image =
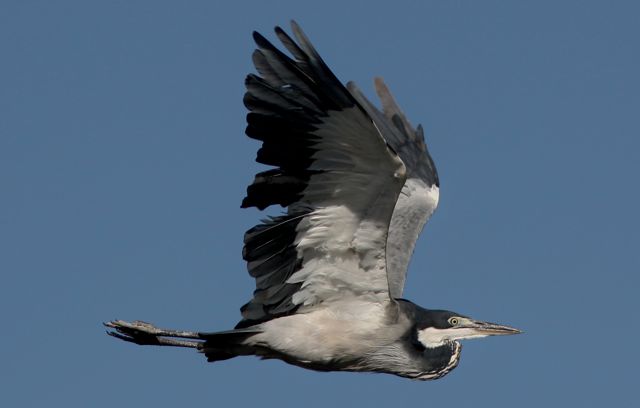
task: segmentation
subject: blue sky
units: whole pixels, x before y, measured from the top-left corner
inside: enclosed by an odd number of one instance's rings
[[[0,406],[128,407],[133,406],[358,406],[469,406],[480,398],[479,406],[630,406],[637,400],[639,249],[639,170],[640,54],[638,48],[640,7],[635,2],[549,1],[247,2],[87,1],[4,1],[0,13],[0,271],[0,314],[3,322]],[[115,318],[148,320],[161,326],[208,331],[233,327],[254,286],[240,257],[242,236],[263,214],[238,208],[247,184],[259,167],[252,162],[258,145],[244,136],[243,77],[251,71],[252,29],[271,37],[273,25],[287,25],[295,17],[340,79],[356,81],[371,96],[373,76],[383,76],[413,123],[422,123],[443,184],[440,206],[418,244],[404,296],[426,307],[451,309],[480,319],[514,325],[526,331],[522,336],[466,341],[460,366],[441,381],[421,383],[383,375],[311,372],[279,362],[245,358],[210,364],[191,350],[140,348],[107,338],[99,322]]]

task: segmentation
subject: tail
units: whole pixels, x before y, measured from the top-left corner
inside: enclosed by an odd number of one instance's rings
[[[208,362],[224,360],[243,355],[250,355],[254,354],[253,347],[247,345],[245,340],[261,332],[256,329],[246,328],[244,329],[237,329],[226,331],[207,333],[201,333],[202,338],[206,340],[198,345],[198,351],[205,354]]]
[[[196,332],[161,329],[149,323],[139,321],[127,322],[120,320],[115,320],[103,324],[112,330],[107,330],[108,335],[122,340],[140,345],[172,346],[177,347],[194,348],[205,355],[209,362],[224,360],[243,355],[253,354],[251,347],[244,344],[247,339],[261,331],[254,327],[217,332]]]

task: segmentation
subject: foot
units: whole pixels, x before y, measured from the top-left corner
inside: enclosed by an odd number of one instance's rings
[[[115,320],[105,323],[103,323],[106,327],[115,329],[117,331],[107,331],[107,334],[120,339],[126,341],[141,345],[158,345],[159,341],[158,337],[161,333],[161,330],[149,323],[140,321],[128,322],[120,320]]]
[[[139,321],[128,322],[120,320],[115,320],[102,324],[109,328],[115,329],[115,331],[106,331],[109,335],[122,340],[140,345],[158,345],[188,347],[197,347],[200,342],[171,339],[164,337],[194,338],[193,339],[200,338],[198,333],[192,332],[169,330],[161,329],[147,322]]]

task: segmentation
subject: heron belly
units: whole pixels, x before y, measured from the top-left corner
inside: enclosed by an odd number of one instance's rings
[[[248,341],[249,345],[260,347],[275,352],[273,356],[313,365],[334,364],[340,361],[346,362],[360,358],[378,347],[394,342],[403,331],[400,329],[392,330],[387,313],[388,303],[377,303],[350,300],[333,303],[329,306],[271,320],[262,324],[263,332],[254,336]]]

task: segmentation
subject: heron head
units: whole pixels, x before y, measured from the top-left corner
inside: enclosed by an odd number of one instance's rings
[[[418,341],[427,348],[432,348],[439,347],[447,343],[459,340],[486,337],[486,336],[519,334],[521,331],[512,327],[476,320],[453,312],[440,310],[425,310],[416,327]]]

